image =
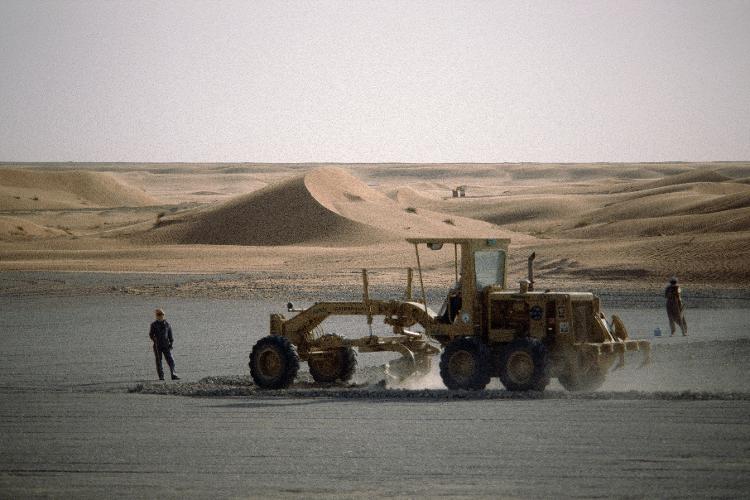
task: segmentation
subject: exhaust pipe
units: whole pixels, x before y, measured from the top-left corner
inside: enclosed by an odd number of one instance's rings
[[[533,253],[528,257],[528,279],[529,283],[528,290],[533,292],[534,288],[534,275],[533,262],[535,258],[535,252],[531,252]]]

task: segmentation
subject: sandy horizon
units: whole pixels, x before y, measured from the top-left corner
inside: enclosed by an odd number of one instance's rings
[[[525,258],[535,250],[537,279],[556,287],[596,284],[631,289],[658,287],[674,274],[693,286],[743,288],[750,280],[750,162],[719,162],[715,163],[555,164],[152,164],[81,163],[0,164],[0,271],[143,272],[194,273],[249,272],[294,273],[327,287],[340,281],[340,273],[372,268],[390,282],[398,281],[405,268],[414,265],[414,249],[403,240],[409,236],[499,237],[512,239],[509,287],[525,275]],[[452,257],[424,255],[426,266],[449,269]],[[464,185],[466,197],[453,197],[453,189]]]

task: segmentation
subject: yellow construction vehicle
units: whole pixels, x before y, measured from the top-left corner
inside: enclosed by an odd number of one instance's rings
[[[557,378],[567,390],[596,390],[604,381],[608,371],[617,360],[621,366],[627,351],[644,351],[644,363],[649,361],[650,343],[645,340],[630,340],[621,319],[614,315],[610,324],[600,309],[600,300],[593,293],[534,291],[533,253],[528,262],[528,278],[520,282],[518,289],[508,290],[506,265],[510,240],[504,239],[447,238],[409,238],[408,242],[414,246],[422,300],[412,298],[412,269],[407,270],[407,286],[404,300],[379,300],[370,298],[367,271],[363,270],[363,300],[350,302],[319,302],[306,309],[296,309],[288,303],[288,311],[297,314],[288,319],[282,314],[271,314],[270,334],[257,342],[251,351],[249,366],[254,381],[261,388],[275,389],[288,387],[296,377],[300,361],[307,361],[313,379],[319,382],[348,381],[356,367],[356,353],[393,351],[403,356],[388,367],[400,377],[429,371],[432,358],[440,352],[440,375],[448,389],[480,390],[486,387],[492,377],[498,376],[506,388],[513,391],[544,390],[551,378]],[[437,252],[445,246],[453,249],[455,286],[450,289],[440,311],[436,314],[427,305],[419,247]],[[367,335],[351,339],[331,334],[316,336],[314,332],[325,319],[333,315],[365,315],[370,326],[378,315],[394,332],[388,336]]]

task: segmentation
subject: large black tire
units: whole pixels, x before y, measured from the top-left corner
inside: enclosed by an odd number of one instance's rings
[[[489,382],[491,377],[491,357],[489,348],[477,338],[471,337],[461,337],[455,339],[446,346],[441,356],[440,365],[440,373],[445,386],[452,390],[462,389],[471,390],[483,390]]]
[[[548,374],[548,361],[547,350],[543,343],[536,339],[527,337],[515,339],[500,351],[498,359],[498,373],[501,381],[508,391],[526,391],[530,390],[543,391],[550,381]]]
[[[279,389],[288,387],[294,380],[299,369],[299,357],[294,345],[286,337],[270,335],[260,339],[252,349],[249,362],[250,372],[255,384],[264,389]]]
[[[576,363],[569,367],[567,371],[558,377],[560,384],[567,390],[573,392],[587,392],[597,390],[604,382],[606,378],[607,370],[591,361],[587,362],[584,357],[579,357]]]
[[[324,356],[316,356],[308,358],[308,363],[311,375],[316,382],[321,383],[345,382],[351,379],[356,368],[357,362],[356,353],[352,347],[339,347]],[[332,334],[327,334],[323,337],[339,337]]]

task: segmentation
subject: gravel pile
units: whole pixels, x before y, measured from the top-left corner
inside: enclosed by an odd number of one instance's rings
[[[345,386],[317,384],[310,380],[300,380],[287,389],[279,390],[263,390],[254,385],[249,376],[218,376],[204,378],[196,382],[190,383],[159,384],[155,383],[139,384],[128,389],[132,393],[204,397],[231,397],[329,399],[422,401],[433,400],[659,400],[684,401],[750,400],[750,393],[742,392],[670,391],[602,391],[586,393],[574,393],[565,391],[525,392],[512,392],[504,390],[452,391],[445,389],[395,389],[387,388],[384,381],[377,384],[350,384]]]

